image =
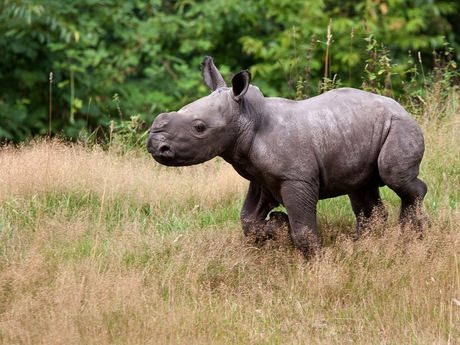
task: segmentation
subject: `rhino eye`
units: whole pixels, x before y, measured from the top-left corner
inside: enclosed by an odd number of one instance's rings
[[[205,131],[205,126],[202,124],[198,124],[194,126],[195,130],[199,133],[201,133]]]

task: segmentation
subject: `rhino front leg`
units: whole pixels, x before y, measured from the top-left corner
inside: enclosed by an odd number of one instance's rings
[[[266,220],[268,213],[279,204],[270,193],[264,190],[253,182],[250,182],[249,190],[242,209],[240,218],[244,232],[247,236],[252,238],[256,241],[263,241],[274,237],[284,229],[289,229],[289,218],[284,212],[271,212],[269,220]]]
[[[307,259],[312,257],[319,253],[321,247],[316,230],[316,220],[317,204],[319,197],[319,188],[317,184],[313,183],[308,183],[300,181],[285,181],[282,186],[281,193],[284,205],[289,215],[291,231],[291,237],[295,246]]]

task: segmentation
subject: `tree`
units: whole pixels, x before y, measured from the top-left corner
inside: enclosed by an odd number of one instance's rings
[[[379,45],[388,48],[388,63],[396,91],[404,71],[408,69],[407,50],[420,51],[427,70],[431,62],[433,49],[443,49],[443,36],[449,37],[458,55],[459,41],[452,40],[458,29],[454,13],[458,8],[456,1],[409,0],[341,1],[319,0],[262,0],[258,1],[234,0],[163,1],[159,0],[118,1],[112,0],[45,0],[40,2],[29,0],[4,0],[0,7],[0,47],[2,51],[0,70],[0,141],[3,137],[17,142],[32,134],[44,134],[49,132],[49,73],[53,72],[52,132],[75,138],[83,127],[93,130],[97,127],[105,128],[111,120],[127,120],[130,115],[139,114],[150,123],[158,113],[177,108],[208,93],[197,74],[203,55],[211,55],[225,76],[248,67],[254,75],[253,83],[259,86],[267,96],[285,96],[289,93],[286,81],[299,75],[306,79],[305,67],[309,68],[307,85],[312,96],[316,94],[317,85],[323,78],[341,80],[343,85],[358,87],[362,84],[363,70],[369,57],[364,39],[372,33]],[[328,27],[331,35],[327,45]]]

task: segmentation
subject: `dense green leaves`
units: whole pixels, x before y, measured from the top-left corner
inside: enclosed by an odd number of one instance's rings
[[[402,76],[408,69],[407,51],[420,52],[426,70],[432,68],[432,50],[444,50],[442,37],[446,36],[455,52],[459,53],[459,29],[456,17],[458,8],[456,1],[411,0],[341,1],[319,0],[202,1],[144,0],[133,1],[59,0],[4,0],[0,6],[0,48],[2,52],[0,68],[0,139],[23,140],[30,134],[46,134],[49,130],[50,91],[49,73],[53,72],[52,132],[74,137],[86,126],[92,131],[99,126],[107,126],[111,120],[126,120],[138,114],[149,123],[160,112],[176,109],[208,92],[199,77],[199,66],[203,55],[211,55],[225,77],[247,67],[254,75],[253,81],[268,96],[286,96],[290,94],[286,79],[296,81],[299,75],[308,81],[299,92],[299,83],[292,85],[291,98],[295,93],[314,96],[322,77],[328,78],[325,85],[340,80],[344,86],[360,87],[366,74],[365,66],[370,63],[365,38],[372,32],[380,48],[388,47],[387,60],[381,63],[378,71],[367,70],[383,83],[390,73],[395,89],[399,89]],[[120,113],[111,98],[118,93]],[[328,23],[332,37],[327,45]],[[329,61],[325,70],[326,50]]]

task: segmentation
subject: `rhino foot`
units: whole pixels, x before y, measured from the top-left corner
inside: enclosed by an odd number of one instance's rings
[[[402,230],[410,230],[415,231],[416,235],[416,238],[420,239],[422,238],[425,231],[431,224],[430,223],[430,218],[428,214],[416,212],[418,213],[416,215],[412,215],[412,217],[406,217],[400,220],[399,222]]]
[[[283,212],[273,212],[270,214],[270,218],[265,225],[266,231],[273,238],[288,238],[290,241],[290,231],[289,218],[287,214]]]
[[[252,220],[242,220],[242,224],[244,232],[246,235],[256,242],[259,242],[275,238],[289,237],[290,229],[289,222],[289,218],[287,214],[282,212],[271,212],[269,220],[258,221]]]

